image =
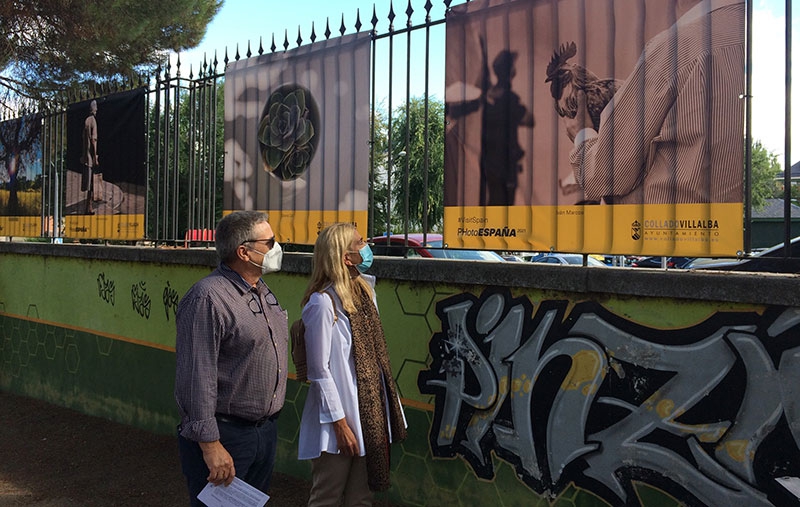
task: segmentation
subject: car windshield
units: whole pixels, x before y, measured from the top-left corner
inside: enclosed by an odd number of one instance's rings
[[[577,265],[583,265],[583,255],[575,254],[567,254],[562,256],[568,264]],[[590,256],[586,257],[587,266],[605,266],[605,264],[594,258]]]
[[[465,260],[498,261],[503,261],[503,257],[492,251],[467,250],[453,249],[442,249],[443,241],[431,241],[426,244],[433,258],[441,258]]]
[[[583,255],[579,254],[543,254],[532,259],[532,262],[546,263],[551,264],[558,264],[583,265]],[[599,266],[606,267],[606,265],[598,260],[588,255],[587,260],[587,266]]]
[[[562,257],[568,264],[575,265],[582,265],[583,263],[583,257],[580,255],[576,255],[566,254],[568,255],[563,255]]]

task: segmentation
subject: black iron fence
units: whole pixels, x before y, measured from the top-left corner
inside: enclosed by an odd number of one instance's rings
[[[240,51],[224,49],[198,65],[181,62],[179,54],[149,77],[135,76],[128,81],[101,89],[86,90],[82,97],[67,96],[42,104],[23,99],[9,102],[2,112],[3,120],[34,113],[42,119],[41,224],[40,236],[55,240],[64,235],[66,172],[66,116],[68,104],[122,90],[138,88],[146,89],[146,185],[144,238],[148,244],[185,244],[187,239],[201,241],[211,239],[191,232],[211,230],[222,214],[224,142],[224,71],[228,62],[272,52],[281,52],[348,33],[369,31],[372,43],[370,164],[369,237],[388,230],[434,232],[442,221],[431,201],[441,199],[430,180],[443,168],[438,161],[431,163],[433,152],[439,153],[444,139],[430,136],[433,125],[443,119],[431,116],[431,103],[443,104],[444,24],[452,0],[436,6],[427,0],[423,6],[415,8],[409,0],[400,14],[391,5],[388,13],[379,16],[374,8],[368,20],[359,12],[347,23],[344,14],[339,25],[327,23],[320,34],[314,24],[305,35],[299,27],[291,41],[288,29],[277,39],[273,33],[264,47],[264,38]],[[786,243],[791,239],[791,145],[791,0],[786,1],[786,124],[784,218]],[[406,124],[398,128],[398,118],[410,119],[414,103],[421,108],[421,163],[406,156],[414,149],[413,130]],[[750,251],[750,209],[746,206],[744,225],[746,250]],[[423,191],[412,190],[414,176],[419,176]],[[752,1],[748,8],[752,20]]]

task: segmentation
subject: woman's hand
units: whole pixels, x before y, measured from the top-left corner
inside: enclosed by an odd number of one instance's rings
[[[358,443],[354,434],[347,423],[346,418],[343,418],[334,422],[333,425],[338,447],[341,453],[346,456],[359,456],[359,448]]]

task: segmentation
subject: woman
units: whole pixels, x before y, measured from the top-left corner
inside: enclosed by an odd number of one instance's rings
[[[354,226],[346,223],[337,223],[323,230],[319,235],[314,248],[312,276],[302,302],[308,373],[311,384],[304,408],[300,427],[299,460],[312,459],[312,486],[308,506],[313,507],[339,505],[343,498],[345,506],[372,506],[372,491],[383,491],[389,488],[389,442],[405,439],[406,424],[390,365],[383,331],[377,311],[374,290],[375,277],[361,274],[372,264],[372,252]]]

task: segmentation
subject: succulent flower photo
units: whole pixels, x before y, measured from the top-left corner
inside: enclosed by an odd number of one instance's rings
[[[319,115],[317,106],[309,91],[298,85],[293,84],[282,86],[272,93],[267,101],[258,129],[258,137],[262,157],[265,164],[265,169],[282,181],[292,181],[303,175],[309,167],[315,153],[318,142],[317,128],[319,124]]]

